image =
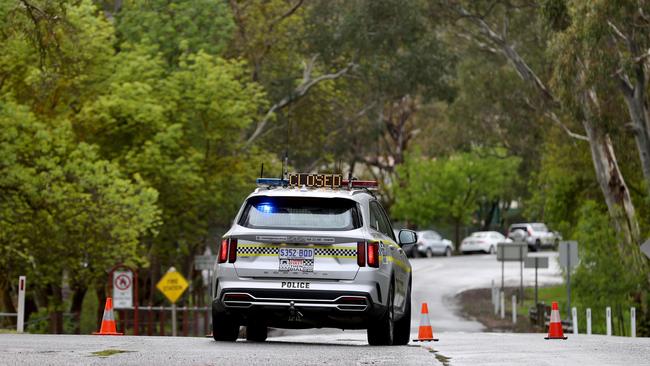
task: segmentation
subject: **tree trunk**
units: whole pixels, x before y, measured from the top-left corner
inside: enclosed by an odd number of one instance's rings
[[[626,79],[621,82],[621,87],[631,120],[631,124],[639,156],[643,174],[648,192],[650,194],[650,120],[645,92],[646,85],[644,73],[640,71],[641,75],[638,76],[637,81],[633,87]],[[642,68],[642,66],[637,67]]]
[[[459,219],[454,219],[454,232],[455,230],[454,237],[454,244],[455,252],[457,253],[459,252],[460,244],[460,232],[461,220]]]
[[[51,296],[51,300],[49,304],[50,332],[52,334],[63,334],[63,309],[62,290],[60,286],[54,285],[50,285]]]
[[[83,300],[87,291],[87,286],[81,286],[76,288],[73,295],[71,304],[70,311],[73,314],[75,327],[74,330],[75,334],[81,334],[81,327],[80,329],[81,322],[81,314],[82,310]]]
[[[495,200],[490,203],[490,207],[485,218],[481,228],[481,230],[486,231],[490,230],[491,224],[494,218],[494,216],[498,209],[500,200]]]
[[[644,259],[640,257],[638,250],[632,250],[640,241],[640,232],[634,206],[623,176],[619,168],[611,140],[608,134],[604,133],[590,121],[586,119],[582,122],[589,139],[590,149],[598,183],[603,193],[608,210],[618,232],[623,235],[624,241],[619,247],[624,255],[629,255],[636,270],[642,271]]]
[[[102,321],[106,298],[106,291],[104,287],[102,286],[98,286],[96,290],[96,294],[98,299],[98,305],[96,314],[97,316],[97,324],[100,325]]]
[[[14,313],[16,312],[12,299],[11,294],[11,286],[10,282],[7,278],[3,278],[5,279],[0,280],[0,310],[4,310],[5,312]],[[16,324],[12,321],[16,318],[6,317],[2,317],[1,319],[0,325],[5,326],[11,324]]]

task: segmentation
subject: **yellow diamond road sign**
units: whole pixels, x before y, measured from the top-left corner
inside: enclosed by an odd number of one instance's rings
[[[184,277],[172,267],[160,280],[156,285],[157,289],[161,291],[169,300],[172,303],[176,303],[176,302],[188,287],[188,283]]]

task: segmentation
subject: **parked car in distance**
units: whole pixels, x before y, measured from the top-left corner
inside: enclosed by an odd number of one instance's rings
[[[440,234],[432,230],[425,230],[417,233],[417,238],[418,240],[416,244],[417,248],[417,254],[421,256],[432,257],[435,255],[443,255],[448,257],[452,255],[453,249],[453,242],[447,239],[442,238]]]
[[[523,237],[528,246],[530,251],[538,251],[544,247],[553,248],[557,247],[562,236],[557,232],[550,231],[544,223],[519,223],[517,224],[513,224],[509,227],[508,234],[509,238],[515,239],[516,232],[519,232]]]
[[[473,233],[462,241],[460,246],[460,250],[463,254],[471,252],[480,252],[480,251],[491,254],[496,254],[498,243],[509,242],[513,241],[496,231],[480,231]]]

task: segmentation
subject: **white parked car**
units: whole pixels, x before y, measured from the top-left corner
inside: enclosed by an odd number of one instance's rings
[[[418,240],[416,244],[417,248],[417,254],[421,256],[432,257],[435,255],[443,255],[448,257],[452,255],[453,249],[453,242],[447,239],[442,238],[436,231],[430,230],[422,231],[417,233]]]
[[[497,243],[510,242],[513,241],[500,233],[495,231],[478,231],[480,232],[475,232],[461,242],[460,249],[462,253],[475,252],[481,251],[486,253],[495,254],[497,250]]]

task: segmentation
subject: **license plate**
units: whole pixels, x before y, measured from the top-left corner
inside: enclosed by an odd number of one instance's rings
[[[314,248],[288,248],[280,248],[278,253],[279,257],[279,270],[286,272],[313,272],[314,264]]]

